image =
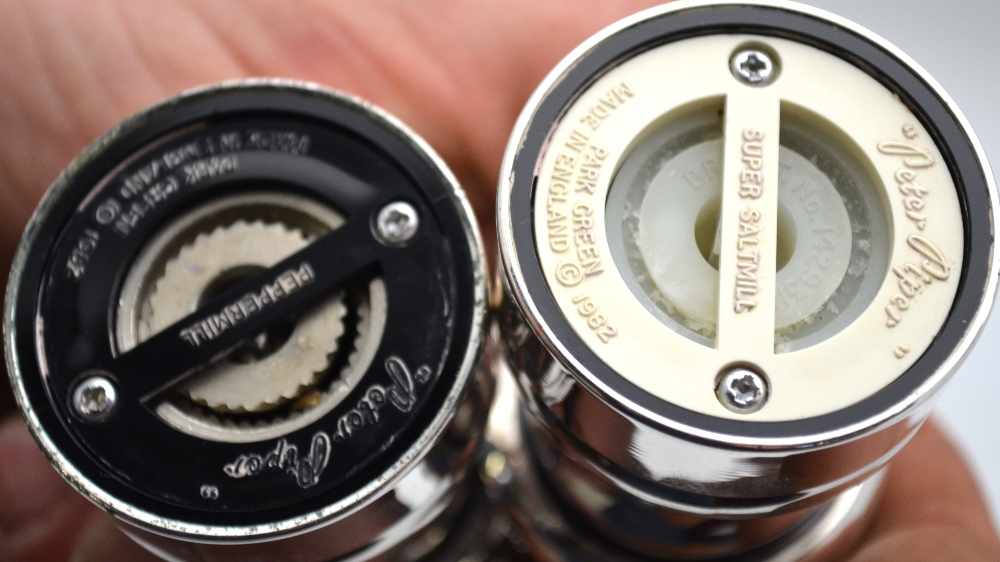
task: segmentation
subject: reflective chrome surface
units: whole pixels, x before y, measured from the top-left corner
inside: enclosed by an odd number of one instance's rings
[[[513,236],[514,229],[531,227],[512,222],[510,197],[514,181],[515,162],[530,127],[549,127],[535,122],[535,110],[582,57],[615,34],[647,19],[682,10],[704,9],[718,3],[680,2],[643,12],[614,25],[585,42],[558,65],[536,91],[518,120],[503,162],[498,194],[498,228],[503,286],[498,316],[502,335],[502,356],[495,367],[501,379],[510,376],[520,390],[521,407],[500,408],[491,425],[490,441],[503,456],[505,468],[495,479],[528,552],[540,560],[664,558],[699,559],[736,556],[772,560],[835,560],[857,539],[865,522],[866,509],[876,494],[885,464],[908,442],[929,414],[933,398],[965,357],[987,318],[995,295],[999,256],[977,256],[990,263],[984,296],[963,340],[948,353],[936,372],[905,398],[863,418],[828,431],[767,437],[712,432],[651,412],[613,390],[567,348],[539,310],[534,296],[548,290],[545,286],[528,286],[521,265],[538,259],[536,255],[519,255]],[[946,103],[979,158],[989,190],[991,215],[997,215],[996,189],[982,150],[964,118],[944,92],[910,59],[879,38],[841,18],[789,2],[750,2],[735,2],[791,10],[827,20],[869,40],[912,69]],[[502,390],[500,402],[512,399]]]
[[[883,477],[881,472],[817,507],[793,513],[760,517],[731,517],[725,514],[699,515],[671,507],[650,494],[639,495],[628,492],[569,468],[573,463],[557,452],[541,450],[527,441],[537,434],[537,423],[521,404],[514,376],[502,358],[493,363],[498,380],[497,396],[487,435],[493,450],[486,456],[484,478],[488,491],[511,521],[514,529],[509,533],[517,549],[536,561],[555,562],[602,560],[625,561],[657,559],[727,559],[738,551],[740,560],[825,562],[842,559],[862,536],[872,514],[868,508],[877,495]],[[566,505],[566,491],[589,503],[581,509],[579,504]],[[589,460],[576,458],[583,465]],[[603,533],[594,533],[595,526]]]

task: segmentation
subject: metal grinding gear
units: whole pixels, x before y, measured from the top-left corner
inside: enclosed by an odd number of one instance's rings
[[[998,197],[979,143],[956,108],[936,83],[888,43],[840,18],[787,2],[679,2],[637,14],[603,31],[572,52],[542,83],[521,115],[506,151],[498,194],[498,230],[504,289],[499,317],[505,354],[495,367],[503,381],[521,383],[521,406],[511,388],[501,391],[485,469],[536,560],[741,559],[766,560],[839,559],[859,535],[887,462],[922,424],[935,395],[973,344],[993,302],[998,271],[993,229]]]
[[[334,296],[296,322],[283,343],[264,357],[254,360],[242,354],[237,360],[220,362],[179,386],[193,400],[219,412],[255,412],[269,409],[300,395],[301,391],[315,383],[329,364],[328,356],[336,351],[338,338],[343,334],[342,316],[346,313],[340,298]],[[279,225],[239,222],[199,236],[166,265],[161,278],[156,281],[149,299],[149,334],[154,335],[195,311],[212,283],[230,273],[265,269],[305,247],[308,242],[302,234]],[[258,349],[275,346],[266,339],[275,337],[264,332],[252,341]]]
[[[457,534],[478,532],[484,517],[457,517],[485,501],[470,464],[481,442],[493,383],[477,366],[483,339],[486,291],[481,245],[468,204],[450,172],[426,144],[393,118],[361,101],[306,84],[281,81],[247,81],[194,90],[142,112],[102,137],[70,165],[42,200],[16,253],[6,304],[6,351],[15,393],[29,427],[57,469],[78,490],[126,525],[128,534],[159,555],[172,560],[332,560],[347,556],[393,560],[456,556]]]

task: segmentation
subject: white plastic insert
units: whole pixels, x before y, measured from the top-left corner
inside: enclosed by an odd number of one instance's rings
[[[613,229],[616,222],[624,222],[624,204],[618,204],[615,195],[618,190],[639,195],[627,205],[637,220],[637,231],[623,234],[622,246],[634,246],[657,289],[692,330],[713,335],[718,315],[718,262],[720,254],[719,217],[722,196],[721,157],[723,148],[721,139],[700,142],[683,150],[655,171],[649,184],[630,191],[628,184],[643,175],[644,170],[622,168],[613,182],[608,208],[608,229]],[[814,164],[791,149],[780,147],[777,267],[778,286],[787,286],[796,279],[802,286],[780,295],[776,302],[776,330],[785,331],[806,320],[822,308],[843,280],[850,260],[852,244],[851,222],[841,197],[830,179]],[[626,263],[621,250],[611,245],[616,263]],[[752,235],[757,229],[750,224],[745,231]],[[820,266],[826,275],[815,273]]]
[[[931,136],[898,98],[865,72],[828,53],[789,40],[745,35],[721,35],[686,39],[649,50],[618,65],[592,83],[554,124],[537,172],[533,215],[539,260],[553,297],[574,330],[608,366],[651,394],[685,408],[718,417],[765,421],[801,419],[839,410],[870,396],[905,372],[928,347],[947,316],[957,290],[963,252],[963,226],[955,185]],[[714,394],[718,375],[734,364],[750,365],[768,380],[768,402],[752,414],[729,411]],[[749,46],[770,52],[781,67],[778,79],[763,88],[739,83],[728,66],[733,54]]]

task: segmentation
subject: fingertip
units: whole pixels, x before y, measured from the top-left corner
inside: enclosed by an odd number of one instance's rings
[[[133,562],[154,562],[160,559],[146,550],[123,533],[118,527],[110,516],[102,513],[97,516],[93,522],[78,540],[71,562],[105,562],[109,560],[127,560]]]
[[[105,562],[109,560],[126,560],[138,562],[159,560],[120,531],[111,517],[94,506],[67,485],[41,452],[22,420],[11,415],[0,422],[0,561],[71,560],[75,562]]]
[[[984,548],[990,549],[996,555],[1000,555],[1000,542],[985,504],[982,493],[965,460],[944,431],[932,419],[927,421],[900,453],[890,462],[879,508],[870,537],[874,539],[893,537],[919,529],[950,529],[958,535],[965,534]]]
[[[994,546],[982,542],[974,533],[966,532],[949,527],[941,527],[932,525],[901,530],[895,534],[878,537],[864,545],[850,558],[848,562],[884,562],[902,560],[909,562],[938,562],[942,560],[969,562],[987,562],[997,560],[998,552]]]
[[[0,507],[0,528],[7,534],[13,534],[20,528],[35,522],[44,516],[73,493],[43,455],[21,419],[14,416],[9,416],[0,423]]]

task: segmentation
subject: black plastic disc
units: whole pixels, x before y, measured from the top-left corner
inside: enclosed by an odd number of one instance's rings
[[[157,516],[202,525],[246,526],[287,520],[338,502],[384,474],[423,434],[459,383],[470,346],[478,349],[479,251],[451,182],[430,157],[378,113],[345,98],[299,87],[259,84],[206,90],[177,98],[129,121],[100,141],[63,176],[43,202],[22,244],[28,244],[13,307],[12,341],[20,377],[34,414],[61,455],[95,485],[123,503]],[[272,324],[309,309],[318,299],[376,276],[384,280],[387,296],[385,331],[370,367],[347,397],[319,419],[284,436],[250,443],[212,441],[176,429],[155,415],[155,407],[185,376],[192,376]],[[219,197],[256,190],[290,193],[331,208],[345,217],[345,223],[266,271],[258,272],[203,304],[197,311],[122,354],[115,345],[115,314],[124,277],[144,245],[168,222]],[[104,422],[87,422],[74,412],[70,396],[79,378],[93,372],[109,373],[119,392],[115,409]],[[380,208],[392,201],[405,201],[417,210],[421,225],[416,235],[403,245],[385,244],[376,236],[374,222]],[[239,306],[247,295],[259,295],[256,307]]]

